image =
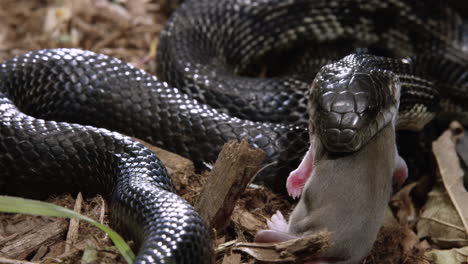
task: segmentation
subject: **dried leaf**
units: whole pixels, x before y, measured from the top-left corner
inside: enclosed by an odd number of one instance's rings
[[[454,248],[450,250],[432,250],[425,253],[425,257],[432,263],[437,264],[454,264],[467,263],[468,261],[468,247],[463,247],[465,248]]]
[[[94,245],[90,244],[87,244],[84,250],[83,255],[81,259],[81,263],[84,264],[94,263],[97,261],[98,257],[98,252]]]
[[[60,6],[62,7],[49,7],[47,10],[44,23],[43,30],[44,32],[49,33],[53,33],[52,37],[56,37],[59,32],[57,31],[62,25],[66,23],[71,19],[72,13],[71,9],[65,6]]]
[[[463,186],[463,181],[464,173],[460,166],[460,163],[455,148],[455,141],[463,135],[463,127],[457,122],[452,122],[450,125],[450,130],[443,133],[444,134],[433,143],[433,151],[438,164],[440,175],[449,196],[461,219],[465,229],[465,231],[468,230],[468,207],[466,206],[468,203],[468,193]]]
[[[418,234],[419,238],[428,236],[440,247],[464,246],[468,245],[468,236],[466,231],[468,222],[468,208],[465,207],[468,202],[468,194],[463,186],[463,177],[464,173],[460,167],[459,160],[455,150],[455,140],[460,137],[463,130],[459,123],[451,122],[450,129],[443,133],[433,144],[433,152],[438,164],[441,181],[434,188],[429,194],[429,199],[422,211],[420,219],[418,223]]]
[[[123,7],[108,0],[94,0],[93,2],[94,8],[95,6],[103,16],[112,21],[118,25],[123,27],[131,23],[131,16],[128,11],[128,10]]]
[[[391,201],[392,208],[396,208],[396,217],[399,223],[405,225],[412,225],[416,218],[416,211],[412,200],[410,196],[411,191],[418,185],[417,181],[407,185],[402,188],[399,192],[392,196]]]
[[[420,219],[417,224],[418,236],[419,238],[430,237],[435,244],[443,248],[458,247],[468,245],[468,237],[462,222],[449,197],[447,193],[439,182],[428,195],[428,200],[421,212]]]
[[[232,253],[234,254],[229,254],[225,255],[223,259],[222,264],[237,264],[241,263],[241,255],[236,253]]]
[[[463,136],[460,137],[456,143],[456,150],[458,155],[460,159],[461,166],[464,171],[464,188],[468,190],[468,133],[463,133]]]

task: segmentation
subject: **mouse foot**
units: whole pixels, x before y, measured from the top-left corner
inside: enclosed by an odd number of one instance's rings
[[[272,214],[271,220],[267,220],[267,224],[269,228],[270,229],[275,231],[287,233],[287,230],[288,224],[284,217],[280,211],[276,211],[276,212],[273,216]]]

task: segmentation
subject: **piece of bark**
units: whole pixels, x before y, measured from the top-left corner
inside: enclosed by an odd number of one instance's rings
[[[76,249],[76,244],[72,247],[70,251],[65,253],[65,241],[63,240],[64,241],[60,241],[54,244],[49,246],[49,249],[45,256],[40,260],[43,261],[47,259],[54,259],[61,255],[68,254]],[[40,264],[45,264],[43,263],[42,263]]]
[[[46,255],[50,245],[42,245],[36,252],[32,259],[30,260],[33,261],[39,261]]]
[[[6,243],[4,247],[0,251],[0,255],[10,258],[20,258],[20,256],[26,257],[34,251],[41,247],[44,243],[53,243],[61,239],[62,235],[66,232],[67,226],[67,221],[64,219],[57,219],[57,220],[46,225],[37,230],[13,240]]]
[[[232,249],[235,252],[243,252],[248,254],[257,260],[269,263],[297,263],[300,261],[309,261],[325,251],[330,246],[329,242],[331,234],[332,233],[324,231],[316,234],[282,242],[278,243],[237,243],[233,244]]]
[[[37,262],[33,262],[17,260],[11,259],[0,257],[0,263],[5,264],[37,264]]]
[[[236,206],[232,214],[231,219],[235,224],[239,226],[239,228],[253,236],[259,231],[257,230],[266,229],[267,229],[266,223],[264,219],[261,220],[253,214],[248,211],[244,208],[242,207]]]
[[[237,264],[241,263],[241,255],[237,253],[234,253],[230,254],[226,254],[223,258],[222,264]]]
[[[8,242],[16,238],[25,233],[30,231],[32,229],[28,229],[23,232],[21,233],[15,233],[6,237],[5,237],[1,239],[0,240],[0,247],[1,247]]]
[[[228,220],[234,208],[236,201],[242,193],[254,175],[260,169],[265,155],[263,151],[259,149],[252,149],[246,140],[243,140],[239,143],[226,143],[221,151],[210,175],[200,194],[195,207],[211,229],[221,230],[230,222]]]
[[[70,250],[71,246],[75,244],[78,238],[79,232],[78,234],[80,220],[75,218],[71,218],[70,221],[68,230],[66,240],[65,252],[68,252]],[[82,192],[79,192],[75,201],[74,211],[79,214],[81,214],[81,210],[83,201],[83,197],[81,193]]]
[[[86,247],[86,246],[91,245],[92,247],[96,247],[96,243],[93,238],[87,238],[85,239],[77,242],[68,252],[64,252],[65,251],[61,250],[62,246],[58,244],[53,246],[57,247],[56,249],[52,248],[52,254],[48,254],[42,261],[42,263],[57,263],[57,259],[64,263],[74,262],[69,260],[76,259],[81,259],[81,256]],[[63,252],[63,253],[59,254],[54,254],[59,252]]]
[[[100,206],[99,223],[104,224],[104,220],[106,209],[106,205],[105,200],[101,197],[103,196],[99,196],[99,201],[101,206]]]

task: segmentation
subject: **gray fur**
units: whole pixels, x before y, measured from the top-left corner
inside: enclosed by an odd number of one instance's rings
[[[339,258],[339,264],[357,263],[365,257],[371,249],[383,220],[392,189],[392,177],[395,166],[395,159],[398,155],[395,146],[395,128],[391,125],[387,125],[381,132],[359,151],[351,154],[337,157],[323,149],[320,140],[316,139],[316,155],[314,172],[306,184],[301,199],[291,215],[288,228],[288,233],[299,236],[309,235],[322,230],[327,230],[333,232],[332,245],[323,257]]]

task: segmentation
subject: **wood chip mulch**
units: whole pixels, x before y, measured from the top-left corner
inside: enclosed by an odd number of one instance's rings
[[[154,59],[159,35],[170,12],[175,6],[175,1],[166,0],[2,0],[0,11],[0,62],[28,51],[46,48],[71,47],[91,50],[120,58],[152,73],[156,71]],[[0,263],[125,263],[106,235],[92,226],[81,221],[77,227],[68,220],[53,218],[11,214],[0,214]],[[250,242],[258,230],[266,228],[265,222],[277,209],[288,215],[292,208],[292,203],[284,197],[279,196],[264,188],[250,186],[241,195],[235,206],[229,221],[223,230],[213,230],[215,245],[219,254],[216,263],[254,263],[254,259],[236,251],[225,250],[225,246],[232,242]],[[422,252],[430,247],[427,241],[419,241],[410,225],[401,223],[393,217],[389,217],[381,231],[372,253],[363,263],[430,263],[422,257]],[[154,150],[165,163],[174,180],[180,194],[194,205],[210,173],[195,174],[192,162],[175,154],[155,148]],[[87,197],[82,201],[76,199],[76,194],[62,194],[64,195],[48,197],[48,201],[71,209],[79,207],[82,213],[102,223],[108,224],[107,215],[107,206],[102,197]],[[410,190],[406,190],[395,203],[414,211],[409,196]]]

